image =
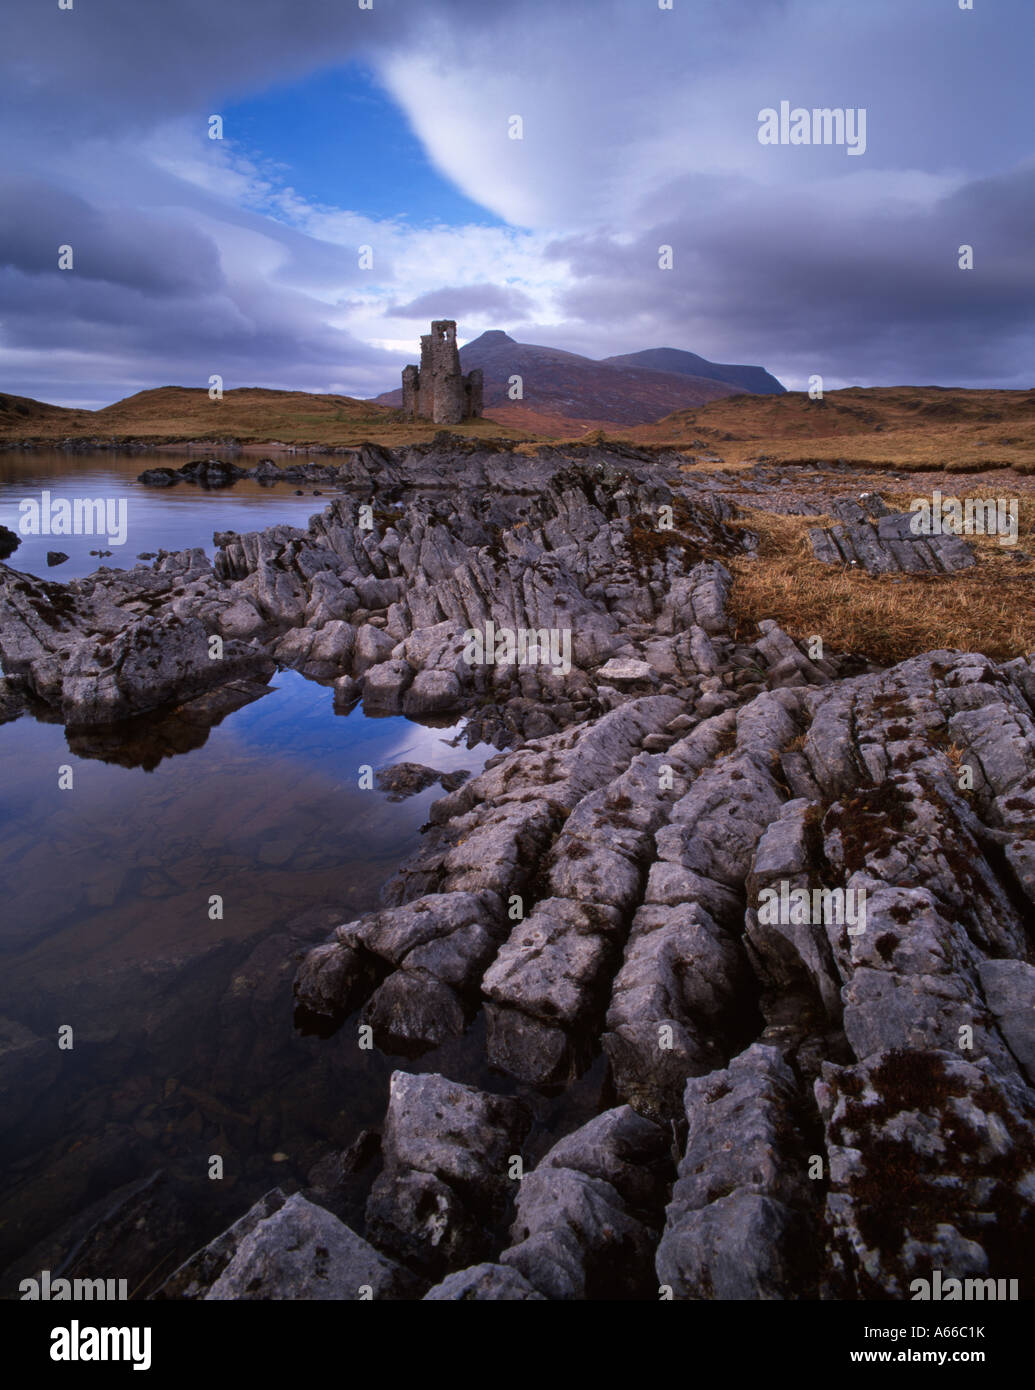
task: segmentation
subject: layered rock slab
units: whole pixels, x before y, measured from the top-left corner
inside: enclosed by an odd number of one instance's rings
[[[503,1220],[513,1193],[515,1164],[531,1119],[521,1102],[485,1093],[434,1074],[414,1075],[397,1071],[392,1076],[382,1148],[386,1165],[373,1186],[366,1209],[367,1233],[380,1248],[432,1278],[491,1253],[494,1229]]]
[[[813,1296],[818,1264],[817,1235],[811,1218],[806,1156],[795,1118],[803,1104],[798,1083],[777,1049],[756,1043],[721,1070],[687,1081],[684,1099],[688,1135],[656,1259],[657,1279],[676,1299],[765,1300]]]

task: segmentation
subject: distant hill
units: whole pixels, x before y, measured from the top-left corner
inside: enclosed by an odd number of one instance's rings
[[[602,359],[604,363],[617,366],[648,369],[725,382],[744,392],[763,395],[785,393],[784,386],[763,367],[714,363],[691,352],[672,348],[659,348]]]
[[[552,418],[575,422],[635,425],[655,422],[668,414],[751,389],[741,383],[689,372],[684,362],[677,370],[657,370],[636,360],[611,359],[599,361],[557,348],[518,342],[501,330],[490,330],[459,349],[463,371],[481,367],[485,379],[484,408],[497,419],[509,423],[511,414],[533,412],[537,418]],[[522,377],[523,402],[512,402],[508,389],[511,376]],[[761,368],[723,368],[719,370],[761,373],[770,384],[766,390],[783,389]],[[396,407],[401,405],[401,388],[377,397],[379,403]],[[693,359],[710,368],[714,365],[677,350],[661,349],[661,353],[674,352],[679,359]],[[633,354],[637,360],[650,354]]]
[[[59,422],[63,419],[66,423],[78,413],[73,410],[24,397],[0,393],[0,431],[12,427],[27,432],[32,432],[33,428],[42,423]]]
[[[1009,466],[1025,473],[1035,472],[1035,391],[900,386],[838,389],[815,401],[802,391],[776,395],[744,395],[673,414],[652,424],[632,428],[624,433],[631,442],[688,449],[721,457],[727,464],[764,456],[781,460],[844,460],[853,464],[907,469],[924,468],[974,472]]]
[[[678,449],[701,458],[703,466],[737,466],[756,459],[844,461],[860,466],[910,470],[920,468],[978,471],[1011,466],[1021,473],[1035,473],[1035,391],[923,387],[843,388],[814,401],[805,393],[731,394],[729,385],[706,383],[728,394],[648,423],[611,426],[562,412],[555,398],[537,410],[534,399],[494,407],[491,417],[451,428],[470,439],[542,440],[592,438],[601,433],[616,441]],[[232,440],[254,447],[354,446],[367,440],[393,447],[431,440],[441,427],[427,421],[408,421],[385,404],[335,395],[251,388],[228,390],[221,401],[211,401],[205,388],[165,387],[141,392],[96,411],[70,409],[0,392],[0,444],[10,447],[22,442],[76,449],[133,444],[181,448],[186,441],[203,448]],[[649,369],[600,367],[618,379],[651,377]],[[562,364],[578,355],[545,348]],[[510,346],[496,344],[509,357]]]
[[[279,442],[291,446],[313,444],[350,445],[373,439],[400,444],[431,437],[437,427],[427,422],[408,422],[385,405],[348,396],[244,387],[226,391],[221,400],[210,400],[207,389],[166,386],[140,392],[97,410],[70,409],[0,393],[0,441],[76,441],[84,447],[91,441],[165,443],[235,441],[243,445]],[[487,420],[463,427],[475,435],[499,435],[511,432]]]
[[[283,422],[327,423],[337,419],[381,417],[385,411],[370,403],[345,396],[248,387],[225,391],[221,399],[213,400],[205,389],[166,386],[140,392],[93,412],[83,412],[100,428],[162,420],[170,428],[196,429],[200,425],[218,432],[243,428],[252,432]]]

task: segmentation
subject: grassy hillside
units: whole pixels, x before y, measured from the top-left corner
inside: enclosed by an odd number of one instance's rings
[[[534,409],[527,401],[496,407],[486,418],[449,428],[469,437],[551,441],[601,439],[669,447],[722,460],[713,467],[735,468],[753,460],[831,462],[842,459],[863,469],[937,469],[951,472],[1013,467],[1020,472],[1035,471],[1035,392],[900,387],[847,389],[827,393],[822,401],[812,401],[803,393],[735,396],[674,413],[650,425],[630,426],[588,421]],[[0,393],[0,440],[146,442],[154,445],[235,440],[243,445],[354,445],[368,440],[394,446],[432,438],[441,426],[408,420],[390,406],[343,396],[248,388],[227,391],[221,401],[211,401],[205,389],[166,387],[142,392],[97,411],[72,410]]]
[[[10,431],[23,434],[54,424],[56,429],[63,420],[66,430],[79,412],[28,398],[0,393],[0,435]]]
[[[234,441],[243,444],[352,445],[371,440],[395,446],[432,437],[441,427],[428,422],[416,423],[404,419],[400,412],[375,403],[337,395],[245,388],[227,391],[221,400],[211,400],[206,389],[169,386],[141,392],[96,411],[65,409],[18,397],[0,395],[0,439],[45,442],[69,439],[163,443]],[[527,437],[527,431],[513,429],[488,419],[450,428],[477,437]]]
[[[968,471],[1015,465],[1026,471],[1035,465],[1035,391],[945,389],[932,387],[895,387],[891,388],[851,388],[827,393],[821,401],[811,401],[805,393],[793,392],[780,396],[737,396],[673,414],[654,424],[624,431],[624,437],[643,443],[662,444],[717,454],[728,465],[761,455],[780,461],[844,459],[864,467],[933,468]]]

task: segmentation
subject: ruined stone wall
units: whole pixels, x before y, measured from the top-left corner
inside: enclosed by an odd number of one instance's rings
[[[421,337],[421,367],[409,366],[403,371],[403,409],[413,418],[425,418],[441,424],[453,424],[481,415],[483,394],[482,373],[477,370],[466,376],[462,374],[456,340],[456,322],[449,320],[432,321],[430,333]]]
[[[415,365],[410,365],[403,369],[402,378],[402,387],[403,397],[402,408],[409,418],[416,418],[418,414],[419,370]]]
[[[459,423],[463,418],[464,396],[456,338],[456,324],[452,321],[432,321],[430,349],[432,369],[432,418],[434,422],[446,424]]]
[[[470,418],[480,418],[483,413],[483,370],[475,368],[463,378],[465,397],[465,417]]]

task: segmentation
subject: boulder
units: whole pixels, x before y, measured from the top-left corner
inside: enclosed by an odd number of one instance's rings
[[[396,1070],[392,1076],[383,1143],[385,1168],[374,1184],[367,1206],[367,1230],[381,1248],[432,1277],[442,1277],[449,1269],[484,1258],[491,1248],[493,1230],[505,1216],[515,1183],[511,1175],[513,1157],[518,1156],[531,1119],[524,1105],[510,1098],[493,1096],[435,1074],[411,1075]]]
[[[363,698],[364,708],[367,713],[383,714],[402,713],[403,696],[413,677],[413,672],[404,660],[391,660],[371,667],[367,670],[363,680]]]
[[[296,1193],[268,1214],[264,1214],[247,1229],[241,1230],[225,1264],[201,1296],[207,1301],[260,1300],[360,1301],[366,1299],[397,1299],[417,1296],[418,1283],[408,1272],[378,1252],[335,1216]]]

